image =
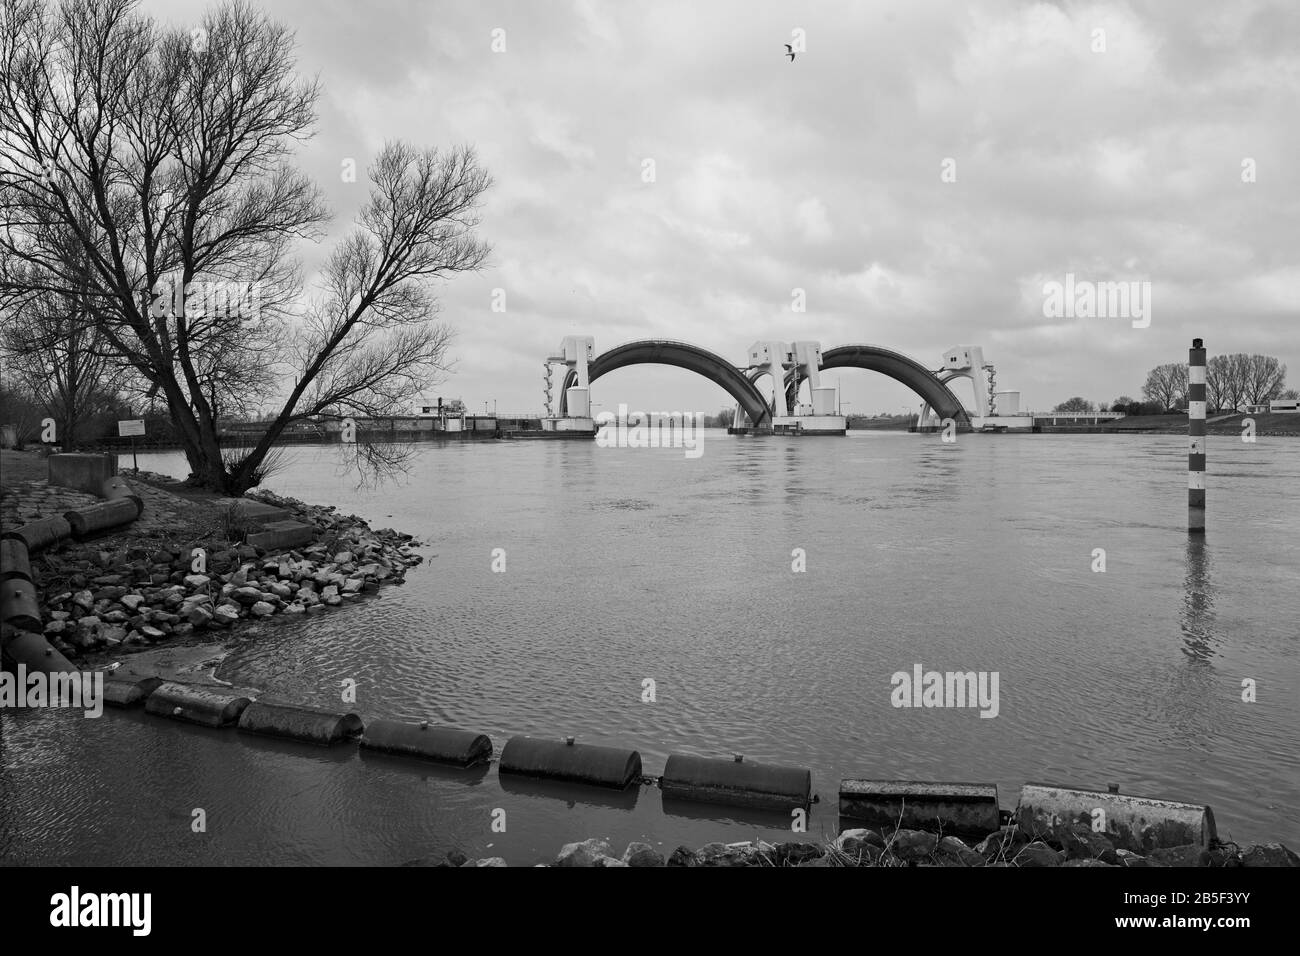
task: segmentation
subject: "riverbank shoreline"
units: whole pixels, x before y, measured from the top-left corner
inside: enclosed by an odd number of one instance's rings
[[[1178,868],[1300,868],[1300,856],[1278,842],[1243,846],[1226,842],[1204,847],[1193,845],[1153,849],[1143,855],[1118,847],[1104,834],[1095,833],[1085,823],[1058,828],[1051,834],[1030,835],[1012,823],[975,842],[925,830],[852,828],[843,830],[833,841],[792,841],[777,843],[761,840],[730,843],[714,842],[695,849],[682,845],[666,856],[646,842],[631,842],[620,856],[607,840],[593,838],[564,845],[552,862],[531,864],[537,866],[592,868],[653,867],[798,868],[829,867],[898,867],[1019,868],[1023,867]],[[412,860],[405,866],[463,867],[510,867],[503,857],[472,859],[454,849],[439,861]]]
[[[211,643],[214,637],[237,634],[247,622],[287,615],[308,615],[356,601],[384,586],[403,583],[407,570],[423,561],[415,537],[387,528],[375,530],[357,515],[343,515],[335,506],[313,505],[262,490],[236,500],[185,489],[168,476],[142,472],[121,475],[145,503],[138,520],[81,541],[63,541],[31,557],[31,568],[39,604],[42,634],[54,649],[85,667],[162,644]],[[97,500],[92,496],[47,484],[29,468],[7,473],[0,495],[0,515],[6,530]],[[287,518],[297,532],[293,546],[256,546],[264,517]]]

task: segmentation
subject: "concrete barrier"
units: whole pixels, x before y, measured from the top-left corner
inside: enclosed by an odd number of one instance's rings
[[[24,664],[28,673],[39,671],[47,673],[76,673],[79,669],[50,645],[43,635],[19,630],[0,625],[0,651],[16,665]]]
[[[104,501],[73,511],[64,512],[64,517],[70,526],[73,537],[79,540],[89,535],[133,522],[140,514],[140,499],[132,497]]]
[[[597,745],[576,744],[572,737],[562,740],[517,736],[511,738],[502,749],[498,772],[620,789],[624,788],[641,774],[641,758],[637,751]]]
[[[145,708],[146,713],[216,728],[234,724],[251,702],[249,698],[173,682],[164,682],[156,687],[146,699]]]
[[[983,836],[998,830],[1001,822],[996,784],[950,783],[885,780],[842,779],[839,792],[840,830],[853,826],[884,831],[897,828],[938,832],[960,836]]]
[[[298,706],[256,701],[244,708],[238,720],[238,729],[242,732],[293,739],[309,743],[326,746],[359,736],[365,728],[360,717],[353,713],[339,713]]]
[[[311,525],[293,520],[267,522],[260,531],[248,533],[246,543],[250,546],[268,551],[276,551],[295,548],[311,544],[315,536],[315,528]]]
[[[18,629],[38,633],[42,633],[43,627],[35,587],[30,580],[14,577],[0,582],[0,621]]]
[[[463,767],[470,767],[490,760],[493,752],[492,742],[486,735],[445,726],[434,726],[427,722],[409,723],[386,719],[376,719],[367,722],[360,744],[362,748],[390,754],[413,757]]]
[[[746,762],[740,757],[730,760],[674,754],[667,759],[661,783],[664,799],[678,799],[765,809],[781,809],[808,808],[811,803],[811,770]]]
[[[25,524],[17,529],[3,532],[3,539],[23,541],[30,553],[34,553],[53,544],[69,539],[71,535],[71,526],[63,516],[50,516]]]
[[[71,488],[97,496],[101,494],[105,481],[117,474],[116,456],[111,454],[60,453],[48,456],[48,484]]]
[[[32,582],[32,577],[28,549],[25,542],[20,538],[0,539],[0,581],[16,578]]]
[[[104,704],[119,708],[129,708],[142,704],[163,682],[161,678],[154,676],[145,677],[131,676],[118,677],[111,673],[105,675],[103,694]]]
[[[1040,784],[1028,783],[1022,787],[1015,817],[1019,827],[1034,838],[1052,835],[1074,824],[1084,824],[1105,833],[1117,848],[1145,854],[1154,849],[1196,845],[1206,848],[1218,838],[1213,813],[1210,807],[1134,796]]]

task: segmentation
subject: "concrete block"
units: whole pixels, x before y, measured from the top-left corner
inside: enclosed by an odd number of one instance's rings
[[[116,456],[111,454],[62,453],[51,455],[48,460],[48,484],[71,488],[97,496],[101,494],[105,481],[117,475]]]
[[[989,784],[843,779],[840,786],[839,797],[840,828],[857,827],[880,830],[906,829],[982,837],[999,829],[1001,822],[996,784]]]
[[[247,536],[246,543],[253,547],[269,551],[289,550],[313,543],[316,530],[312,525],[290,520],[270,522],[263,526],[263,530],[251,533]]]
[[[237,498],[218,501],[217,506],[233,512],[233,519],[260,526],[290,519],[291,513],[286,509],[253,499]]]
[[[1096,820],[1104,823],[1103,832],[1115,846],[1144,855],[1155,849],[1194,845],[1206,848],[1218,838],[1213,813],[1209,806],[1042,784],[1026,783],[1021,790],[1015,818],[1019,828],[1033,839],[1052,836],[1058,831],[1080,823],[1093,829]]]

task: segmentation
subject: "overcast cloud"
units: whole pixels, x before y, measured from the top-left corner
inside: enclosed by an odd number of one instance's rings
[[[1076,393],[1097,401],[1138,393],[1148,367],[1185,358],[1191,338],[1203,335],[1211,352],[1259,351],[1279,356],[1300,386],[1297,159],[1300,154],[1300,5],[1293,3],[829,3],[370,2],[264,0],[259,6],[298,32],[300,68],[321,78],[318,133],[299,153],[299,164],[322,183],[337,214],[334,237],[348,229],[366,186],[340,181],[344,158],[364,167],[388,138],[424,145],[474,144],[497,182],[484,211],[482,235],[496,247],[490,268],[442,289],[443,317],[458,330],[455,373],[435,394],[517,410],[541,409],[542,361],[568,333],[594,334],[598,352],[630,339],[664,337],[695,342],[739,363],[754,339],[816,339],[825,347],[862,341],[899,349],[936,368],[942,349],[957,343],[982,344],[1002,387],[1022,389],[1024,405],[1042,410]],[[612,373],[592,390],[604,408],[716,410],[730,401],[721,387],[683,370],[643,366]],[[1042,285],[1072,272],[1082,281],[1145,280],[1152,284],[1152,323],[1139,330],[1126,318],[1044,318]],[[912,392],[882,376],[851,369],[840,376],[853,413],[916,407]],[[151,1],[144,8],[172,23],[191,23],[205,3]],[[783,55],[796,27],[805,31],[807,49],[792,63]],[[329,245],[300,250],[308,274]],[[494,288],[506,290],[508,312],[490,311]],[[794,288],[806,289],[807,312],[791,311]],[[492,30],[505,30],[506,52],[492,53]],[[940,179],[945,158],[955,160],[956,182]],[[1254,160],[1257,182],[1241,181],[1245,159]],[[656,182],[641,181],[645,159],[655,162]],[[1106,52],[1092,51],[1100,28]]]

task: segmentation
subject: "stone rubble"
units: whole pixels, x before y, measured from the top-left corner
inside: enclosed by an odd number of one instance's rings
[[[1197,846],[1155,849],[1145,856],[1121,849],[1116,850],[1104,834],[1094,833],[1082,825],[1061,830],[1046,839],[1032,840],[1012,824],[973,844],[953,836],[903,829],[888,833],[867,829],[844,830],[832,843],[804,842],[771,843],[761,840],[736,843],[712,842],[696,850],[679,845],[667,858],[647,843],[633,842],[617,857],[608,840],[592,839],[564,845],[553,862],[538,866],[581,867],[849,867],[861,866],[1028,867],[1300,867],[1300,856],[1279,843],[1251,844],[1243,847],[1223,842],[1207,850]],[[501,857],[475,860],[454,849],[433,866],[505,866]]]
[[[423,561],[412,536],[387,529],[373,530],[360,517],[339,514],[334,506],[314,506],[262,492],[247,496],[286,508],[296,519],[318,529],[315,542],[295,550],[273,552],[211,538],[177,551],[175,543],[163,548],[139,535],[141,546],[104,550],[102,544],[69,542],[41,553],[32,568],[37,575],[45,637],[69,659],[97,652],[128,653],[204,631],[225,631],[243,620],[312,613],[354,602],[383,585],[402,583],[407,569]],[[97,502],[95,497],[31,482],[3,497],[4,526]],[[201,571],[194,569],[193,548],[203,548],[206,563]],[[154,495],[172,496],[152,488]]]

